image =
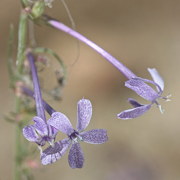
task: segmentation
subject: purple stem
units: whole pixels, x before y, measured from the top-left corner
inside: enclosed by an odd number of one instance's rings
[[[46,101],[42,100],[43,101],[43,105],[46,110],[48,113],[50,115],[55,112],[56,112]],[[23,93],[33,98],[34,98],[34,92],[28,88],[24,87],[22,87],[22,89]]]
[[[72,29],[62,23],[55,20],[48,20],[48,23],[55,28],[60,30],[70,35],[83,42],[92,48],[96,51],[106,59],[122,73],[126,78],[130,79],[136,77],[137,77],[133,72],[120,62],[114,57],[106,51],[99,46],[95,44],[95,43],[88,39],[84,36]]]
[[[39,81],[37,73],[37,70],[35,66],[34,60],[35,60],[33,55],[30,51],[29,53],[28,51],[27,56],[30,66],[32,75],[33,84],[34,88],[34,96],[35,100],[36,104],[35,102],[36,106],[37,116],[41,118],[46,122],[45,111],[43,105],[41,92],[40,88]]]

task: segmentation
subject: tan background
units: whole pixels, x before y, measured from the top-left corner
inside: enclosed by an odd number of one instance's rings
[[[83,97],[91,99],[93,106],[93,117],[88,129],[97,128],[104,128],[108,130],[109,140],[106,144],[100,145],[91,145],[82,143],[82,147],[85,155],[86,160],[84,168],[80,170],[73,170],[69,168],[67,161],[67,154],[63,158],[53,165],[33,170],[36,179],[41,179],[45,180],[52,179],[74,180],[78,179],[91,180],[172,180],[180,180],[180,120],[179,101],[180,97],[179,93],[180,89],[179,83],[180,69],[180,1],[176,0],[133,0],[67,0],[68,5],[76,22],[77,30],[107,50],[120,60],[138,75],[142,77],[150,78],[146,69],[148,67],[156,67],[165,80],[165,90],[164,95],[172,93],[172,101],[168,103],[162,102],[163,107],[166,111],[162,116],[159,111],[155,106],[147,113],[143,116],[134,120],[124,121],[116,119],[116,114],[130,106],[126,101],[128,97],[133,97],[143,102],[136,94],[123,86],[125,79],[115,68],[90,48],[80,42],[80,57],[74,66],[70,66],[77,55],[77,44],[76,40],[61,32],[45,27],[36,27],[36,36],[39,44],[45,47],[49,47],[57,51],[61,56],[68,67],[68,79],[65,87],[63,91],[63,101],[54,103],[54,107],[68,116],[74,125],[76,120],[76,104],[79,99]],[[14,99],[14,95],[8,88],[8,78],[6,64],[7,41],[9,28],[9,24],[13,23],[17,29],[17,25],[20,9],[20,5],[18,1],[6,0],[1,0],[0,23],[0,112],[1,123],[0,128],[0,180],[11,180],[13,175],[14,136],[15,132],[14,126],[4,121],[2,116],[13,109]],[[53,9],[48,10],[49,14],[59,19],[66,24],[70,25],[67,15],[61,3],[57,0],[55,0]],[[50,82],[49,74],[46,75],[47,82]],[[53,100],[49,100],[49,103],[53,104]]]

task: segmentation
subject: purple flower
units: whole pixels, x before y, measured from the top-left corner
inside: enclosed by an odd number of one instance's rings
[[[77,130],[73,129],[72,125],[67,117],[63,114],[59,112],[54,112],[48,123],[55,128],[62,132],[68,136],[68,138],[67,138],[55,143],[54,146],[51,146],[44,150],[41,156],[41,160],[43,165],[45,165],[53,163],[62,157],[69,147],[71,146],[69,153],[68,159],[70,167],[73,168],[82,168],[83,166],[84,160],[84,156],[82,150],[80,146],[79,141],[83,141],[92,144],[100,144],[105,143],[108,139],[106,130],[102,129],[95,129],[88,131],[83,132],[84,130],[88,125],[90,121],[92,114],[92,106],[90,101],[86,99],[83,99],[78,102],[77,107],[77,124],[76,129]]]
[[[168,97],[161,97],[162,92],[164,87],[164,83],[162,79],[159,75],[156,69],[148,69],[154,81],[152,81],[145,79],[140,78],[137,76],[127,67],[121,62],[99,46],[78,32],[68,27],[62,23],[49,17],[46,17],[46,22],[47,20],[48,24],[55,28],[60,30],[70,35],[83,42],[92,48],[102,56],[116,68],[128,79],[130,80],[126,81],[125,86],[131,89],[137,93],[139,95],[145,99],[151,101],[151,104],[145,105],[140,104],[136,101],[133,99],[129,99],[129,101],[134,108],[122,112],[122,113],[118,114],[118,118],[125,119],[130,119],[135,118],[141,115],[151,108],[152,104],[157,104],[160,110],[161,111],[162,111],[161,106],[158,104],[157,99],[160,98],[168,100]],[[158,88],[157,92],[151,88],[152,87],[148,85],[145,83],[149,83],[154,85]]]
[[[44,120],[37,116],[36,115],[33,119],[34,123],[33,125],[29,125],[24,127],[23,130],[23,134],[25,138],[29,141],[37,143],[40,146],[44,146],[46,142],[50,142],[48,143],[52,145],[54,144],[54,140],[56,136],[57,132],[57,130],[51,126],[49,124],[49,119],[46,124],[46,122],[44,122]]]
[[[53,145],[55,137],[57,133],[57,130],[51,126],[49,125],[49,121],[46,121],[45,111],[44,107],[45,103],[43,102],[40,88],[39,81],[35,64],[34,60],[35,61],[34,57],[32,53],[28,52],[27,55],[28,60],[30,65],[32,76],[33,83],[34,89],[34,96],[33,94],[36,103],[36,107],[37,117],[36,115],[33,119],[34,123],[33,125],[29,125],[23,128],[23,134],[25,138],[29,141],[37,143],[40,146],[44,146],[46,142],[48,142]],[[28,91],[27,87],[25,90],[25,88],[22,90],[27,92]]]
[[[141,104],[135,100],[131,98],[128,99],[129,103],[134,107],[133,109],[129,109],[122,112],[117,115],[118,117],[119,118],[124,120],[128,119],[132,119],[140,116],[150,109],[153,104],[156,104],[159,108],[162,113],[163,111],[160,104],[158,103],[158,99],[163,99],[168,100],[168,98],[167,97],[163,97],[161,96],[164,89],[164,82],[162,78],[159,74],[155,68],[151,69],[152,68],[148,68],[148,70],[153,80],[153,81],[137,77],[131,79],[125,82],[125,86],[131,89],[137,93],[138,95],[147,100],[151,102],[150,104]],[[145,83],[149,83],[155,86],[156,87],[156,91],[148,85]]]

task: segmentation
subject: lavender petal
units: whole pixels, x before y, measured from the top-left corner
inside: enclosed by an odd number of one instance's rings
[[[22,131],[23,131],[23,134],[24,136],[28,141],[35,142],[38,140],[38,136],[36,132],[34,127],[31,125],[24,127]]]
[[[36,130],[41,136],[45,136],[48,135],[48,127],[44,120],[37,116],[36,115],[33,119],[34,123],[35,122],[34,126]]]
[[[58,130],[49,124],[49,120],[48,119],[47,124],[49,128],[48,127],[49,132],[49,136],[54,137],[55,139],[55,137],[58,132]]]
[[[144,106],[138,102],[134,99],[132,98],[128,98],[128,102],[134,107],[137,107]]]
[[[91,144],[100,144],[104,143],[108,140],[107,131],[103,129],[94,129],[92,130],[81,133],[80,132],[80,136],[81,136],[83,141]]]
[[[72,125],[67,117],[62,113],[58,112],[54,112],[51,117],[48,121],[48,124],[52,126],[62,132],[68,135],[70,135],[73,131],[74,133],[74,130],[72,126]]]
[[[131,79],[125,82],[125,86],[131,89],[137,93],[139,95],[145,99],[150,101],[154,101],[158,96],[158,93],[152,88],[141,80],[139,79],[134,78],[132,79]]]
[[[158,71],[154,68],[148,68],[148,70],[154,82],[158,84],[163,92],[164,89],[164,83],[163,78],[159,75]]]
[[[69,164],[71,168],[82,168],[83,166],[84,160],[84,156],[81,148],[79,143],[75,143],[73,144],[72,145],[72,146],[69,152],[68,158]]]
[[[49,129],[49,136],[53,138],[55,138],[58,132],[58,130],[53,127],[54,126],[48,125]]]
[[[77,120],[78,118],[77,126],[77,130],[80,131],[84,130],[88,125],[91,119],[92,115],[92,105],[90,101],[86,99],[82,99],[78,102],[77,107],[77,117],[78,115]]]
[[[70,144],[69,138],[65,138],[67,139],[64,139],[61,141],[55,143],[54,146],[50,146],[42,152],[41,157],[41,162],[44,166],[45,165],[51,164],[55,162],[63,156],[67,150]]]
[[[126,110],[122,112],[117,115],[119,119],[127,120],[128,119],[132,119],[140,116],[150,109],[151,108],[151,104],[149,105],[145,105],[131,109]]]

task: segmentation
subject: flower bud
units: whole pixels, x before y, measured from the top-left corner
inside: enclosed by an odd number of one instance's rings
[[[42,15],[44,11],[45,5],[44,1],[36,1],[38,2],[34,2],[36,3],[34,4],[32,9],[31,14],[34,19],[38,18]]]

